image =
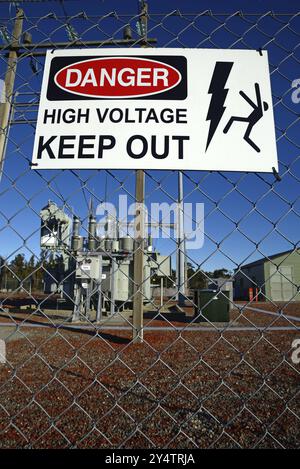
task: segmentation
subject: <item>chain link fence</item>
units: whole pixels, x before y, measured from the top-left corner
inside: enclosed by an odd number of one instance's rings
[[[20,40],[13,36],[17,7],[1,4],[1,79],[5,80],[7,68],[17,65],[13,94],[6,96],[2,85],[2,107],[7,99],[11,104],[8,126],[1,129],[5,139],[5,158],[2,163],[0,193],[1,245],[0,339],[5,346],[6,358],[0,362],[0,448],[295,448],[299,446],[299,326],[300,314],[299,291],[300,266],[299,247],[299,153],[300,57],[299,48],[300,14],[247,14],[240,11],[229,14],[215,14],[210,11],[187,13],[183,9],[154,14],[149,4],[146,33],[140,11],[126,14],[116,11],[103,13],[104,5],[94,5],[92,15],[73,2],[40,2],[40,7],[24,2]],[[174,220],[147,220],[169,234],[143,247],[152,264],[141,283],[135,285],[131,257],[120,281],[113,286],[112,277],[116,266],[112,248],[106,248],[108,270],[102,271],[101,282],[91,284],[88,274],[79,297],[74,279],[78,266],[78,256],[69,244],[71,234],[63,227],[79,222],[78,238],[91,235],[90,219],[104,204],[111,221],[123,226],[125,240],[134,251],[134,236],[124,221],[110,209],[125,195],[128,205],[135,202],[135,171],[90,170],[33,170],[30,166],[45,54],[46,49],[108,47],[175,47],[264,49],[268,50],[280,170],[278,174],[232,173],[182,171],[183,202],[204,204],[204,243],[201,249],[183,249],[173,235]],[[174,171],[145,171],[145,203],[178,203],[178,173]],[[144,300],[144,336],[142,344],[132,340],[132,305],[135,294],[142,291]],[[184,298],[178,298],[176,259],[180,250],[185,256]],[[50,229],[41,213],[42,209],[61,223]],[[222,303],[225,314],[211,319],[214,302]],[[198,305],[194,292],[200,289],[207,293]],[[120,293],[127,280],[126,297]],[[109,283],[105,291],[101,286],[105,280]],[[51,243],[42,245],[42,236]],[[169,270],[164,268],[166,261],[171,263]]]

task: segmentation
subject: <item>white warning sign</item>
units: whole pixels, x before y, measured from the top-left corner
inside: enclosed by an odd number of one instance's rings
[[[196,49],[158,49],[95,49],[47,51],[32,161],[32,167],[38,169],[161,169],[271,172],[278,169],[273,111],[267,51]]]

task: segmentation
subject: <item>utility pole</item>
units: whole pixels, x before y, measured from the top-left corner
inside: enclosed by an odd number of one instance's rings
[[[3,168],[5,152],[6,142],[9,126],[9,122],[13,98],[14,85],[16,73],[18,57],[18,51],[19,41],[22,34],[23,22],[24,14],[22,9],[18,9],[17,11],[12,34],[12,41],[8,48],[10,49],[8,56],[7,67],[4,83],[5,88],[4,91],[5,101],[0,104],[0,170],[2,174],[2,168]]]
[[[136,170],[136,191],[135,195],[136,201],[136,212],[135,233],[136,243],[135,241],[134,264],[134,288],[133,311],[133,341],[140,343],[143,343],[143,297],[144,275],[144,253],[145,241],[144,212],[145,182],[145,177],[144,170]],[[148,6],[146,2],[142,1],[140,20],[140,25],[143,38],[143,42],[142,47],[147,47],[147,34],[148,12]]]

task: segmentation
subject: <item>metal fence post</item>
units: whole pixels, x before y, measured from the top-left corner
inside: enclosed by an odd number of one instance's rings
[[[185,289],[186,285],[185,276],[185,248],[184,225],[184,216],[183,193],[183,173],[180,171],[178,171],[178,202],[177,225],[177,243],[178,247],[177,256],[177,279],[178,301],[180,306],[184,305],[185,301],[186,290]]]

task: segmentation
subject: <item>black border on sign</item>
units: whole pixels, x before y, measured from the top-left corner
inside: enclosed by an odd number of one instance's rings
[[[91,56],[54,57],[51,61],[47,89],[47,99],[50,101],[71,101],[104,100],[108,101],[120,100],[124,101],[131,100],[185,100],[187,97],[187,59],[183,56],[144,55],[133,55],[128,56],[124,54],[120,55],[119,54],[103,55]],[[181,73],[182,79],[178,85],[171,89],[160,93],[147,96],[135,97],[110,98],[104,97],[89,97],[71,93],[63,90],[55,84],[54,79],[57,72],[63,68],[74,63],[87,60],[101,58],[108,58],[111,57],[124,57],[149,59],[162,62],[175,68]]]

